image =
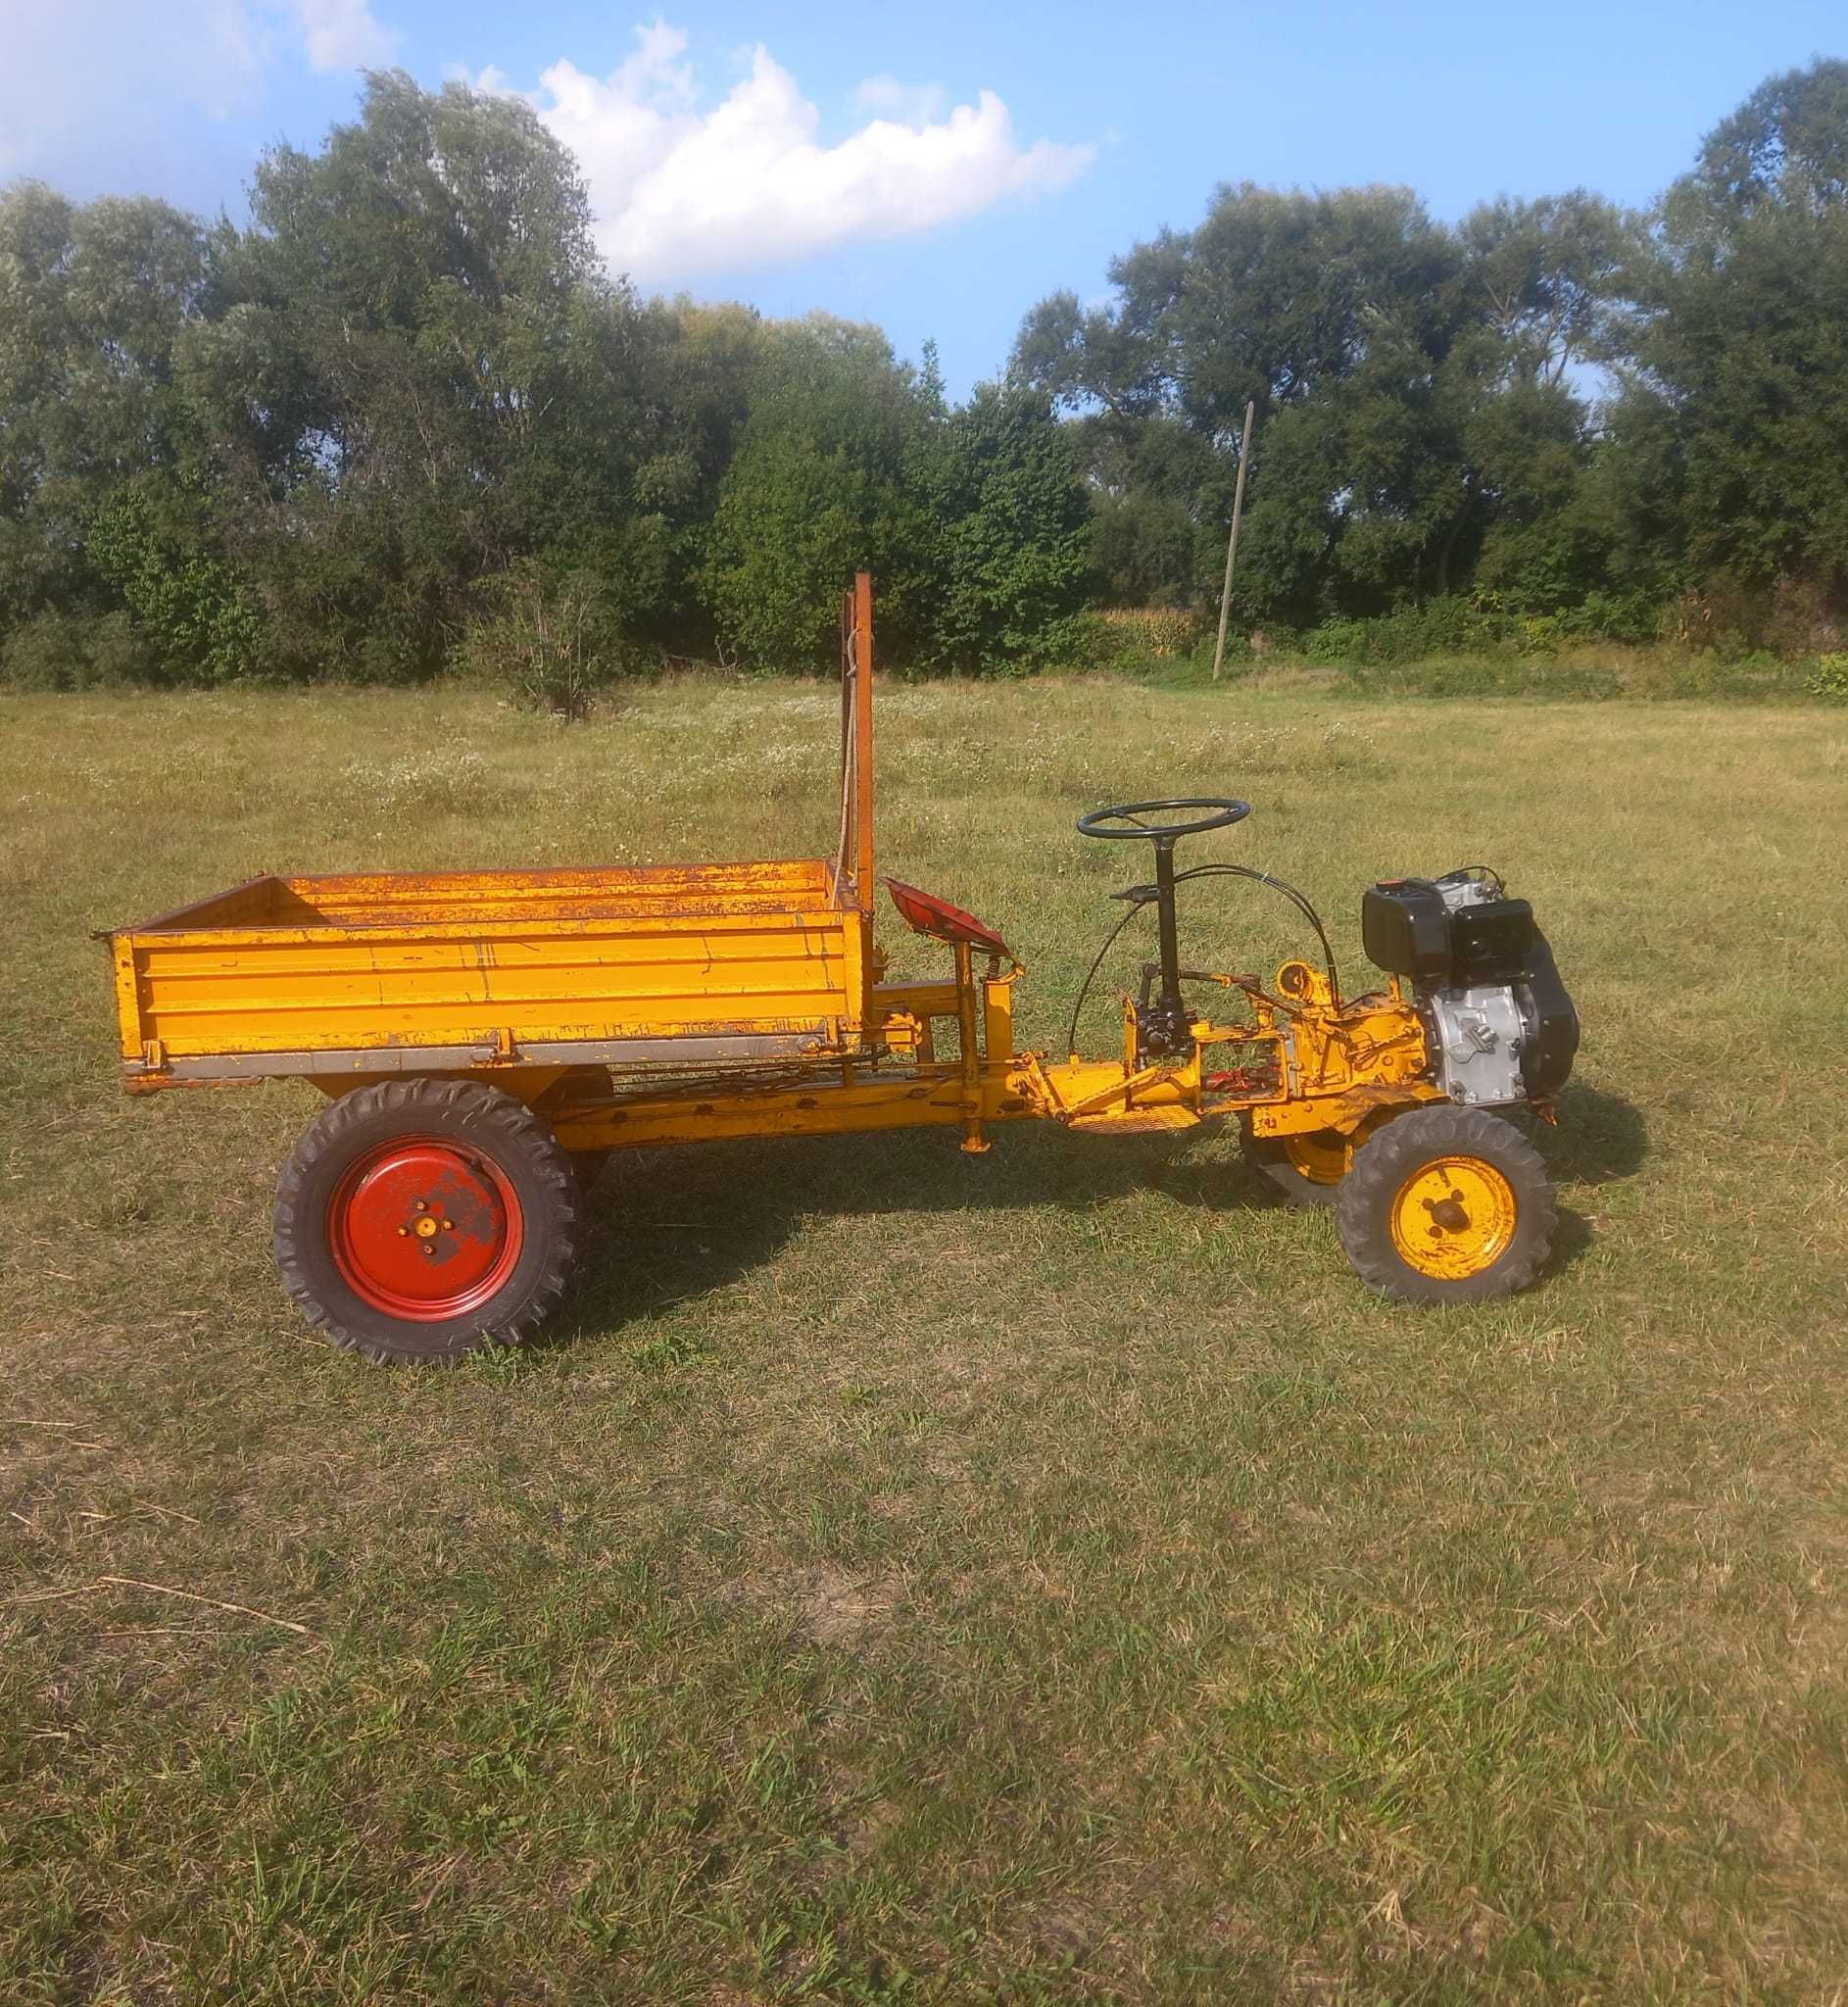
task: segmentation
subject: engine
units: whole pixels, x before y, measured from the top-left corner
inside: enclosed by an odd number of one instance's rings
[[[1434,880],[1410,879],[1384,881],[1366,890],[1362,902],[1362,941],[1369,958],[1383,970],[1408,980],[1425,1024],[1436,1082],[1455,1102],[1480,1106],[1549,1100],[1568,1080],[1581,1036],[1578,1016],[1528,901],[1508,897],[1499,877],[1474,865]]]

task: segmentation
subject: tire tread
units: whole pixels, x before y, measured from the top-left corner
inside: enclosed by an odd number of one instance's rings
[[[1559,1217],[1549,1170],[1532,1144],[1499,1114],[1439,1101],[1408,1113],[1387,1124],[1356,1152],[1352,1168],[1337,1190],[1337,1222],[1341,1244],[1357,1275],[1369,1288],[1391,1299],[1410,1302],[1483,1301],[1514,1294],[1534,1282],[1550,1252]],[[1389,1233],[1381,1229],[1377,1210],[1424,1159],[1458,1153],[1477,1153],[1495,1165],[1514,1184],[1519,1210],[1514,1243],[1507,1254],[1480,1276],[1449,1282],[1415,1277],[1393,1248]]]
[[[283,1288],[307,1323],[338,1346],[379,1365],[404,1362],[450,1365],[480,1345],[515,1346],[533,1338],[564,1296],[574,1268],[583,1208],[579,1185],[567,1156],[544,1121],[513,1097],[480,1082],[413,1080],[381,1083],[356,1090],[327,1104],[303,1134],[278,1176],[272,1215],[272,1248]],[[410,1128],[418,1117],[462,1138],[499,1146],[538,1180],[545,1206],[546,1262],[505,1321],[484,1323],[478,1340],[439,1351],[394,1346],[372,1334],[351,1328],[321,1297],[305,1265],[304,1251],[320,1228],[306,1214],[308,1182],[317,1164],[365,1127],[402,1115]]]

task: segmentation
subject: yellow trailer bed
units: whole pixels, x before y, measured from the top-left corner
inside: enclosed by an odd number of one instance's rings
[[[110,934],[124,1080],[129,1092],[279,1076],[311,1077],[330,1091],[390,1076],[478,1073],[534,1083],[570,1074],[597,1080],[663,1068],[699,1072],[852,1056],[880,1013],[873,940],[871,581],[862,573],[844,605],[839,842],[834,857],[673,866],[256,878],[227,892]]]
[[[850,1046],[860,1031],[865,982],[863,926],[857,899],[844,905],[835,861],[812,859],[685,867],[308,877],[269,876],[112,935],[124,1078],[130,1090],[267,1076],[378,1075],[496,1066],[702,1067],[823,1055]]]

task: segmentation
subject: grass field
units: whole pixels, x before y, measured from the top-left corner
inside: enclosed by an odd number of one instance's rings
[[[0,1053],[0,1999],[11,2002],[1560,2000],[1824,2002],[1848,1998],[1848,716],[1839,709],[1428,702],[1046,683],[882,692],[882,861],[1000,923],[1030,966],[1022,1033],[1046,1045],[1137,860],[1071,832],[1082,807],[1157,792],[1248,793],[1252,821],[1194,849],[1277,868],[1324,904],[1350,965],[1365,881],[1485,858],[1534,901],[1585,1018],[1581,1068],[1549,1150],[1567,1215],[1554,1269],[1532,1294],[1481,1311],[1413,1313],[1360,1292],[1323,1216],[1271,1205],[1227,1140],[1100,1142],[1023,1125],[971,1162],[948,1135],[734,1146],[619,1160],[596,1195],[592,1259],[547,1345],[442,1374],[369,1370],[299,1331],[267,1261],[269,1184],[318,1098],[294,1086],[126,1101],[116,1088],[106,963],[87,936],[259,871],[799,854],[827,847],[833,694],[814,685],[680,683],[566,731],[462,694],[21,699],[0,703],[5,1042]],[[1303,945],[1255,896],[1192,905],[1194,954],[1235,968]],[[936,952],[886,926],[899,969],[934,968]]]

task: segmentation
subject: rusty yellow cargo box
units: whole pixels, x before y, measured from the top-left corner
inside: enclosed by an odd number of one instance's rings
[[[112,934],[123,1064],[130,1088],[274,1075],[376,1075],[495,1065],[698,1065],[827,1054],[858,1034],[864,986],[861,911],[838,897],[836,864],[814,859],[676,868],[258,878],[227,893]]]

